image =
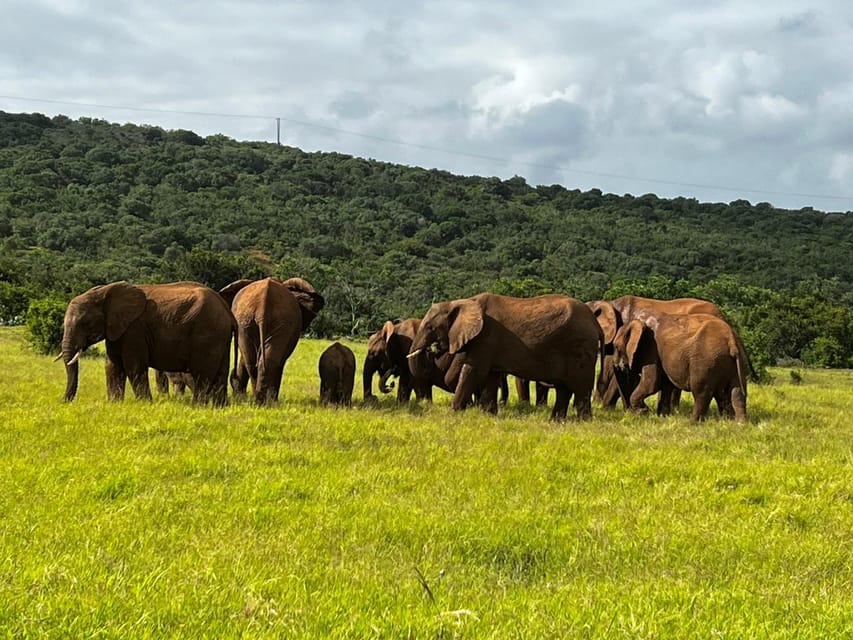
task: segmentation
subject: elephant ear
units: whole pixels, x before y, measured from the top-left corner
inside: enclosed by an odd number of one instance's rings
[[[281,282],[293,295],[299,304],[302,312],[302,331],[305,331],[319,312],[324,307],[325,303],[323,296],[315,290],[313,286],[302,278],[295,277]]]
[[[248,279],[240,279],[225,286],[219,290],[220,296],[225,300],[230,308],[236,295],[236,294],[246,286],[255,281]]]
[[[450,325],[448,330],[449,338],[449,353],[454,354],[462,350],[466,344],[476,337],[482,331],[484,323],[482,311],[480,304],[474,300],[466,299],[455,302],[451,312]]]
[[[389,320],[383,326],[381,333],[383,340],[387,345],[389,341],[393,337],[396,328],[393,322]]]
[[[642,321],[635,320],[625,326],[625,330],[628,335],[628,339],[626,345],[626,353],[628,357],[628,361],[629,367],[633,368],[635,357],[639,354],[640,347],[647,330]]]
[[[122,281],[103,286],[102,292],[104,299],[104,312],[106,328],[106,340],[114,341],[123,335],[130,324],[142,314],[147,302],[147,298],[141,289],[125,281]]]
[[[587,303],[597,320],[603,332],[605,344],[610,344],[614,341],[619,325],[618,317],[615,308],[609,302],[603,301],[596,301]]]

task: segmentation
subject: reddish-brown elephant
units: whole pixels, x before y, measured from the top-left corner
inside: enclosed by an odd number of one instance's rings
[[[318,364],[318,371],[320,379],[320,401],[322,405],[351,406],[355,378],[356,362],[355,356],[352,350],[338,342],[331,344],[321,355]]]
[[[602,332],[590,309],[580,301],[561,295],[549,295],[530,298],[517,298],[485,293],[472,298],[434,303],[424,317],[413,342],[409,357],[413,358],[435,345],[439,352],[457,355],[461,366],[452,404],[453,409],[460,410],[467,406],[476,390],[483,389],[482,406],[492,413],[497,413],[497,388],[501,374],[509,374],[550,384],[556,388],[556,402],[551,414],[553,419],[565,419],[572,395],[578,415],[584,418],[591,417],[591,398],[595,375],[595,365],[602,342]]]
[[[615,373],[627,405],[634,411],[648,411],[644,399],[657,392],[662,393],[657,414],[669,414],[672,392],[676,389],[692,392],[694,397],[693,419],[697,421],[704,418],[712,398],[716,401],[721,414],[741,422],[746,420],[747,381],[745,376],[746,356],[741,343],[732,327],[719,317],[703,314],[676,315],[662,314],[652,318],[631,321],[617,331],[614,341]],[[625,384],[629,377],[634,377],[637,386]]]
[[[219,406],[227,404],[227,383],[231,340],[236,328],[234,317],[223,299],[214,291],[199,283],[188,282],[154,285],[135,285],[122,281],[94,287],[71,300],[65,315],[61,357],[66,364],[67,380],[65,399],[70,402],[76,396],[79,374],[78,355],[89,346],[101,340],[105,340],[107,396],[111,400],[123,400],[128,378],[137,397],[151,399],[149,367],[164,371],[185,372],[193,376],[193,401],[202,402],[210,401]]]
[[[245,395],[249,381],[251,381],[256,402],[261,405],[275,403],[278,399],[285,364],[295,348],[301,334],[305,331],[324,305],[324,298],[303,278],[293,278],[283,281],[271,277],[256,281],[239,280],[223,288],[220,292],[225,299],[232,299],[231,307],[237,322],[238,344],[240,355],[231,376],[231,384],[236,395]]]

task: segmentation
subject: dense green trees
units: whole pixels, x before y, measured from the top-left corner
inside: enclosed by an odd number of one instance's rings
[[[121,279],[143,282],[195,279],[217,287],[239,277],[301,275],[323,292],[329,303],[312,328],[321,334],[368,333],[387,319],[422,313],[432,300],[470,295],[487,289],[521,296],[556,290],[590,300],[628,292],[660,296],[697,295],[717,301],[767,359],[794,358],[829,366],[849,366],[853,347],[850,313],[853,290],[853,215],[777,209],[763,202],[701,203],[689,198],[661,199],[652,194],[636,196],[528,185],[522,177],[503,180],[406,167],[330,153],[312,153],[265,143],[240,143],[223,136],[200,137],[194,133],[94,120],[0,112],[0,284],[0,322],[20,319],[23,302],[54,294],[69,298],[95,284]]]

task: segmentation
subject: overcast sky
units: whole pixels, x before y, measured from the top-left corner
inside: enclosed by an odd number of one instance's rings
[[[332,151],[467,174],[525,177],[531,185],[559,183],[567,187],[727,202],[739,198],[793,208],[806,206],[833,211],[853,211],[853,3],[849,0],[732,0],[629,0],[577,2],[447,0],[421,3],[400,1],[152,0],[0,0],[0,110],[84,116],[194,130],[203,135],[221,133],[240,140],[275,140],[275,116],[282,117],[282,142],[308,150]],[[244,118],[138,111],[14,99],[9,96],[76,103],[266,117]]]

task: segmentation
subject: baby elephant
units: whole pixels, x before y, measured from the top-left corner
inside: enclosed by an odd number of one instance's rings
[[[351,406],[356,364],[355,356],[351,349],[339,343],[335,342],[324,351],[319,359],[320,391],[321,404],[326,405]]]

